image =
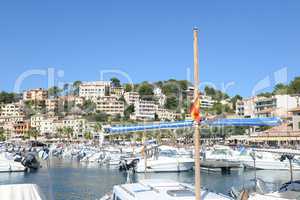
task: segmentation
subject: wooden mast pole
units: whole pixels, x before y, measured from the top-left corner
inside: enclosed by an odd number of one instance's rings
[[[201,200],[201,183],[200,164],[200,133],[199,124],[195,122],[194,137],[194,146],[195,148],[194,152],[195,168],[195,194],[196,200]],[[194,41],[193,40],[194,52],[194,99],[195,101],[198,95],[199,77],[199,71],[198,52],[198,29],[194,27],[193,31]]]

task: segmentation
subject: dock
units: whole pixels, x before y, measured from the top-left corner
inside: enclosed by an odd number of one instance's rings
[[[221,172],[221,174],[230,174],[232,169],[237,169],[241,168],[241,166],[239,162],[222,161],[220,160],[202,160],[200,164],[201,168],[203,169],[207,169],[208,171],[212,170],[215,171],[220,170]]]

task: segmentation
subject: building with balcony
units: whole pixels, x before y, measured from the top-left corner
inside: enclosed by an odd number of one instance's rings
[[[62,120],[62,124],[63,128],[67,128],[67,127],[71,128],[73,132],[72,133],[73,137],[83,137],[86,130],[86,119],[80,117],[74,116],[68,116]]]
[[[293,126],[293,130],[295,131],[299,131],[300,133],[300,106],[295,108],[289,111],[292,112],[293,116],[292,115]]]
[[[124,98],[127,104],[129,105],[133,105],[137,102],[139,101],[140,97],[139,93],[137,92],[125,92],[124,94]]]
[[[163,108],[157,106],[155,112],[156,113],[158,118],[161,120],[166,121],[164,120],[173,121],[177,119],[181,117],[180,113],[177,113],[173,111]]]
[[[30,117],[30,126],[35,128],[37,128],[35,129],[40,131],[41,126],[41,122],[45,120],[47,117],[46,115],[42,114],[37,114]]]
[[[23,115],[23,109],[21,103],[10,103],[8,104],[4,104],[0,105],[0,117],[4,117],[19,116]]]
[[[107,96],[110,94],[111,82],[109,81],[97,81],[93,82],[87,82],[80,84],[79,89],[79,96],[84,98],[87,99],[95,99],[99,97],[106,96]]]
[[[26,101],[43,101],[47,99],[48,97],[48,91],[44,89],[40,88],[36,88],[38,89],[32,89],[24,92],[23,95],[23,100]]]
[[[125,91],[123,87],[117,87],[113,86],[112,88],[111,86],[110,93],[110,94],[118,97],[119,98],[124,95],[124,93]]]
[[[14,129],[13,137],[18,138],[23,136],[29,131],[30,127],[30,122],[28,121],[19,121],[17,122],[13,125]]]
[[[212,98],[212,97],[204,95],[200,95],[200,108],[203,109],[208,109],[212,108],[215,103],[215,102]]]
[[[131,119],[149,120],[154,120],[155,118],[155,112],[156,106],[154,102],[155,101],[139,100],[134,105],[135,110],[133,115],[130,116]]]
[[[256,117],[273,117],[275,116],[283,118],[291,118],[293,114],[289,111],[293,108],[297,107],[297,98],[289,95],[275,95],[271,97],[259,97],[255,100],[254,111]]]
[[[96,105],[96,111],[99,112],[103,112],[110,115],[119,115],[123,116],[124,115],[124,111],[125,107],[124,106],[124,102],[120,100],[115,96],[101,96],[103,97],[98,97],[94,102]]]
[[[252,98],[247,98],[240,100],[239,99],[236,103],[236,115],[240,117],[248,118],[252,118],[255,117],[255,103],[256,97],[250,97]]]
[[[46,111],[49,112],[57,112],[59,107],[59,99],[57,98],[53,99],[48,99],[45,101]]]

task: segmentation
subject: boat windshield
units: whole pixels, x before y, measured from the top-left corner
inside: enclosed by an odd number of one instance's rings
[[[230,154],[231,156],[231,152],[227,149],[215,149],[216,150],[212,151],[212,154],[219,155],[229,155]]]
[[[159,155],[162,156],[169,157],[173,157],[177,155],[177,152],[174,150],[163,150],[159,152]]]
[[[167,194],[173,197],[191,197],[195,196],[194,192],[186,189],[181,189],[179,190],[169,190],[168,189]]]

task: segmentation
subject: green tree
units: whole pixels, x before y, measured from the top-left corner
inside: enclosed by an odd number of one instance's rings
[[[274,95],[280,95],[287,94],[289,93],[289,89],[288,85],[286,85],[281,83],[276,85],[275,86],[273,92]]]
[[[38,130],[34,127],[31,127],[27,132],[27,137],[30,139],[32,136],[36,141],[39,134]]]
[[[121,86],[120,81],[118,78],[114,77],[113,76],[110,80],[112,84],[113,87],[120,87]]]
[[[3,128],[0,128],[0,141],[5,141],[6,139],[5,132]]]
[[[82,82],[78,80],[74,82],[72,86],[73,88],[73,94],[78,96],[79,94],[79,87],[82,83]]]
[[[93,137],[92,133],[87,131],[87,132],[84,133],[84,138],[88,140],[94,139],[93,138]]]
[[[54,86],[48,89],[48,95],[51,97],[58,97],[62,91],[62,89],[58,88],[60,87]]]
[[[103,112],[100,112],[96,114],[95,117],[95,121],[100,122],[107,122],[108,120],[108,115],[107,114]]]
[[[133,85],[131,84],[127,84],[129,83],[125,84],[124,85],[125,92],[129,92],[133,91]]]
[[[129,119],[131,114],[134,113],[135,109],[134,111],[134,105],[129,105],[124,111],[124,119],[127,120]]]
[[[57,137],[61,140],[64,133],[64,129],[62,128],[58,128],[56,132],[57,132],[56,138]]]
[[[64,127],[63,130],[65,136],[69,139],[73,137],[73,135],[74,131],[72,127]]]
[[[178,99],[174,96],[170,96],[172,97],[167,97],[165,105],[165,108],[173,110],[177,110],[179,103]]]
[[[188,89],[189,83],[187,80],[179,80],[178,82],[180,87],[182,91],[184,91]]]
[[[209,96],[214,97],[216,95],[216,91],[213,87],[205,86],[205,89],[204,90],[206,95]]]
[[[16,100],[17,94],[13,93],[8,93],[3,91],[1,92],[0,93],[0,104],[3,103],[5,104],[15,102]]]
[[[293,81],[290,82],[289,87],[289,93],[292,94],[299,94],[300,92],[300,77],[295,77]]]
[[[235,96],[231,98],[231,102],[233,106],[233,110],[236,110],[236,104],[238,100],[242,100],[243,99],[242,96],[238,95],[235,95]]]
[[[273,94],[269,92],[261,92],[263,93],[260,93],[256,96],[262,97],[264,97],[268,98],[272,96]]]
[[[67,83],[65,83],[63,87],[63,92],[66,94],[64,95],[69,95],[69,93],[70,85]]]
[[[175,82],[169,82],[165,84],[162,87],[162,92],[166,95],[168,96],[173,95],[178,95],[180,91],[181,90],[180,85]]]
[[[118,121],[118,123],[121,119],[121,115],[120,114],[116,114],[115,116],[114,114],[112,120],[114,121]]]
[[[96,104],[90,100],[86,100],[83,102],[82,109],[87,113],[94,112],[96,108]]]
[[[212,98],[213,99],[217,101],[222,101],[220,100],[228,99],[229,97],[229,95],[219,90],[215,89],[214,88],[209,86],[205,86],[205,90],[204,88],[205,93],[207,96],[211,96]]]
[[[94,126],[95,127],[93,127],[95,132],[98,133],[102,130],[102,126],[101,123],[97,122],[96,122]]]
[[[214,114],[221,115],[219,114],[226,113],[231,113],[233,112],[228,105],[224,105],[218,102],[217,103],[216,102],[210,110],[210,112],[212,112]]]
[[[154,89],[152,85],[147,82],[143,82],[139,87],[138,90],[139,96],[140,94],[141,99],[148,100],[153,100],[153,89]]]

